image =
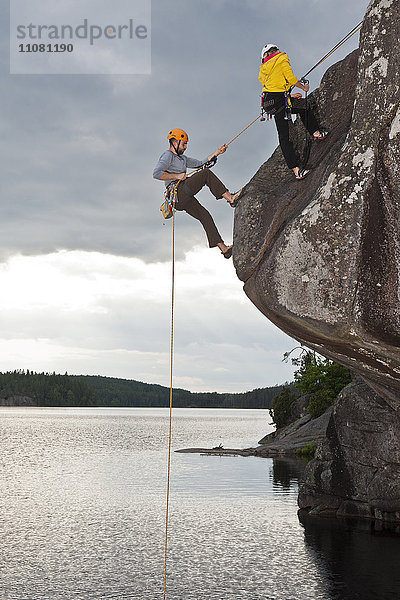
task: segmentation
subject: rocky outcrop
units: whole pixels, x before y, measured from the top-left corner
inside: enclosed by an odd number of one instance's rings
[[[13,395],[6,398],[0,398],[0,406],[37,406],[37,402],[32,398],[28,396]]]
[[[332,411],[331,406],[327,411],[313,420],[308,413],[301,417],[294,422],[281,429],[266,436],[259,441],[259,455],[263,456],[284,455],[296,454],[297,451],[312,443],[317,443],[321,441],[325,438],[328,425]]]
[[[400,4],[392,0],[374,0],[369,6],[361,32],[360,53],[356,51],[327,71],[318,90],[311,97],[323,122],[332,132],[324,142],[313,143],[309,163],[314,169],[304,181],[296,181],[284,163],[279,150],[263,165],[247,186],[235,214],[234,261],[238,276],[245,282],[245,291],[254,304],[271,320],[292,336],[363,375],[383,388],[400,394],[400,314],[399,310],[400,246],[399,228],[400,206],[400,88]],[[301,123],[293,125],[293,138],[302,155],[306,133]],[[269,124],[269,135],[275,135],[273,124]]]
[[[311,419],[310,414],[305,414],[289,425],[277,431],[267,435],[258,442],[260,445],[254,448],[238,449],[226,449],[222,447],[210,448],[192,448],[176,450],[176,452],[189,453],[196,453],[221,456],[226,455],[255,456],[263,457],[290,456],[297,455],[298,451],[312,443],[318,443],[325,439],[327,428],[332,412],[332,406],[325,413],[316,419]]]
[[[294,338],[361,375],[370,387],[358,395],[357,407],[362,405],[361,395],[373,410],[369,418],[373,424],[383,417],[397,427],[396,415],[400,412],[400,161],[400,3],[396,0],[373,0],[367,10],[360,36],[360,49],[329,69],[310,99],[331,134],[324,142],[313,142],[308,165],[313,169],[305,181],[296,181],[285,165],[279,148],[260,169],[246,187],[235,215],[234,242],[234,261],[237,273],[249,298],[269,319]],[[343,469],[337,484],[330,489],[330,496],[338,495],[341,499],[357,497],[368,515],[375,508],[370,499],[355,483],[363,476],[352,471],[353,454],[342,452],[343,438],[337,430],[337,457],[341,452]],[[389,470],[380,454],[372,463],[382,476],[382,489],[390,495],[390,477],[400,478],[396,469]],[[305,154],[305,130],[299,121],[292,128],[293,139],[301,157]],[[396,456],[396,439],[400,434],[400,428],[384,438],[386,454]],[[400,510],[400,499],[389,502],[393,515]],[[308,492],[325,489],[321,479],[319,489],[315,480]],[[318,471],[314,477],[322,476],[325,471]]]
[[[299,506],[313,514],[329,516],[349,516],[376,519],[388,522],[400,522],[400,414],[393,409],[361,379],[350,384],[342,391],[337,400],[328,426],[326,439],[318,447],[316,457],[307,467],[304,482],[300,488]]]

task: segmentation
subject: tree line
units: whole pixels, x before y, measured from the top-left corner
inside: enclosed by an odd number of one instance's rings
[[[113,406],[128,407],[132,406],[143,407],[169,407],[170,388],[156,384],[149,384],[138,381],[98,376],[78,376],[88,387],[96,392],[99,406]],[[173,405],[177,408],[271,408],[273,397],[280,392],[283,385],[265,388],[261,388],[242,393],[223,393],[211,392],[199,393],[177,388],[173,389]]]
[[[38,373],[27,370],[15,370],[0,374],[0,398],[8,399],[20,396],[30,397],[36,406],[77,406],[112,407],[169,407],[170,388],[156,384],[149,384],[137,381],[109,377],[95,376],[79,376],[66,374],[46,373]],[[211,408],[241,408],[245,409],[270,408],[274,397],[284,388],[283,384],[271,387],[259,388],[242,393],[219,393],[215,392],[197,393],[182,389],[174,389],[173,398],[174,407]]]
[[[19,396],[23,396],[31,398],[36,406],[97,406],[97,401],[96,393],[87,386],[83,380],[69,376],[67,373],[63,375],[54,373],[37,373],[27,370],[16,370],[3,373],[0,373],[0,398],[5,399],[14,398]]]

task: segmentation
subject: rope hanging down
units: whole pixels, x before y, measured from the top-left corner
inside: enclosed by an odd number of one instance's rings
[[[163,600],[166,598],[167,576],[167,559],[168,537],[169,498],[170,492],[171,453],[172,439],[172,410],[173,388],[173,360],[174,338],[174,307],[175,285],[175,200],[172,204],[172,217],[173,221],[172,232],[172,270],[171,293],[171,326],[170,349],[170,384],[169,407],[169,434],[168,455],[167,478],[166,503],[165,532],[164,572],[164,577]]]

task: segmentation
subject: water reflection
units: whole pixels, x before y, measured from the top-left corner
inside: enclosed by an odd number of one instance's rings
[[[297,458],[285,457],[273,458],[273,483],[274,491],[290,493],[297,493],[299,481],[301,480],[305,469],[306,462]]]
[[[330,600],[398,600],[400,593],[400,536],[389,531],[377,530],[372,522],[360,521],[352,519],[334,519],[311,517],[303,511],[299,511],[299,519],[304,528],[305,543],[321,576],[327,583]]]

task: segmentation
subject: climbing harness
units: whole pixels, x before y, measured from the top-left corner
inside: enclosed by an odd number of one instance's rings
[[[164,196],[164,202],[160,205],[160,210],[164,219],[170,219],[173,215],[173,205],[174,207],[176,202],[177,196],[177,190],[179,181],[175,184],[171,185],[165,189]]]
[[[260,96],[261,100],[261,114],[260,121],[271,120],[275,112],[274,107],[275,103],[273,99],[267,99],[267,92],[262,92]]]
[[[292,110],[291,93],[292,87],[288,90],[284,92],[285,106],[285,110],[284,119],[287,120],[292,120]]]
[[[181,181],[182,180],[178,180],[175,184],[171,184],[169,187],[167,187],[164,193],[164,202],[160,205],[160,210],[164,219],[170,219],[173,215],[173,208],[178,200],[177,195],[178,191],[178,187]],[[217,156],[213,156],[213,159],[208,160],[199,167],[192,171],[188,174],[189,176],[203,169],[208,168],[212,168],[216,164],[217,160]],[[188,186],[184,184],[185,192],[189,195],[193,195],[190,190]]]
[[[291,87],[288,91],[283,92],[284,96],[284,105],[276,109],[276,98],[268,98],[268,92],[262,92],[261,96],[261,112],[260,121],[271,120],[273,116],[280,112],[284,110],[285,111],[284,118],[286,120],[292,120],[292,111],[291,92],[293,88]]]

